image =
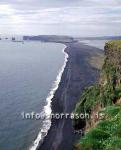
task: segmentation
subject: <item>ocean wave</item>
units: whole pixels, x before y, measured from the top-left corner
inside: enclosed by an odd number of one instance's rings
[[[44,106],[43,112],[42,113],[46,115],[44,116],[48,116],[46,117],[44,118],[46,118],[43,122],[43,124],[39,133],[37,137],[30,148],[28,149],[31,150],[36,150],[38,147],[43,141],[45,137],[48,133],[49,128],[50,130],[51,124],[51,119],[49,119],[48,115],[49,117],[50,116],[52,112],[51,106],[52,98],[53,98],[55,93],[59,86],[59,82],[60,83],[63,72],[66,66],[66,64],[68,60],[68,55],[65,51],[65,50],[67,46],[65,45],[64,44],[64,49],[62,51],[65,55],[65,60],[63,65],[59,72],[59,73],[56,79],[50,92],[47,98],[46,99],[47,104],[48,105]]]

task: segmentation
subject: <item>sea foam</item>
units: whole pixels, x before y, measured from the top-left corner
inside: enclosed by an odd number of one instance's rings
[[[46,99],[47,104],[48,105],[44,106],[43,112],[41,113],[45,114],[46,117],[44,118],[46,118],[43,122],[43,124],[37,137],[30,148],[28,149],[31,150],[36,150],[40,144],[41,144],[48,133],[49,130],[51,126],[51,119],[48,119],[51,117],[47,117],[51,115],[52,111],[51,106],[52,98],[53,98],[55,93],[59,86],[59,82],[60,83],[63,72],[66,66],[66,64],[68,60],[68,55],[65,51],[65,50],[67,46],[65,45],[64,44],[64,49],[62,51],[65,55],[65,60],[63,65],[59,72],[57,77],[47,98]]]

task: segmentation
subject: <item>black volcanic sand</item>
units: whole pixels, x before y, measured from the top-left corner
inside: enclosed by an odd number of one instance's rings
[[[56,92],[53,99],[52,100],[52,109],[53,113],[70,113],[74,110],[75,106],[76,102],[77,103],[82,92],[85,87],[94,84],[97,80],[99,76],[99,70],[98,70],[91,65],[88,61],[92,56],[96,55],[97,52],[102,53],[103,53],[103,51],[97,48],[96,48],[79,43],[68,43],[66,48],[65,51],[69,56],[65,69],[63,73],[59,87]],[[52,119],[52,124],[47,136],[45,137],[44,141],[37,150],[73,150],[73,146],[74,142],[78,139],[80,135],[74,133],[74,130],[72,124],[72,120],[70,119],[59,119],[61,120]]]

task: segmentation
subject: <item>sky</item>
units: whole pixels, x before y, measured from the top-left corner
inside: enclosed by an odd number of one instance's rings
[[[33,35],[61,35],[82,36],[80,37],[87,36],[116,36],[121,35],[121,0],[0,0],[0,34],[10,34]]]

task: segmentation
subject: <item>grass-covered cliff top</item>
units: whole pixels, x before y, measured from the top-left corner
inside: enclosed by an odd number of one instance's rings
[[[114,40],[106,42],[106,46],[117,47],[121,47],[121,40]]]
[[[113,41],[108,41],[105,45],[105,47],[113,49],[111,48],[115,49],[113,48],[117,49],[120,49],[121,51],[121,40],[111,40]]]
[[[86,89],[81,96],[79,101],[75,109],[75,113],[78,114],[87,112],[90,113],[91,119],[87,120],[87,119],[80,120],[76,119],[74,121],[74,126],[75,126],[77,130],[81,123],[85,121],[86,123],[86,133],[84,137],[80,139],[76,146],[77,150],[121,150],[121,117],[119,117],[121,114],[121,50],[121,40],[116,40],[118,41],[110,41],[106,43],[105,48],[105,53],[106,57],[104,61],[104,65],[103,65],[99,83],[91,87],[87,88]],[[96,117],[94,116],[103,111],[105,115],[104,119],[94,118]]]

